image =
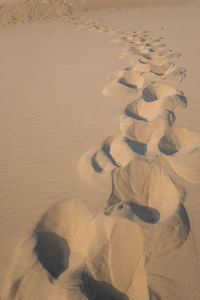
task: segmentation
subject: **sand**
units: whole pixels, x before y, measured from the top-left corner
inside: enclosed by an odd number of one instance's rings
[[[1,114],[1,187],[0,234],[2,242],[0,252],[0,300],[18,299],[29,300],[85,299],[186,300],[198,300],[200,296],[199,273],[200,226],[199,221],[200,206],[198,202],[200,175],[199,161],[200,157],[199,104],[198,97],[200,93],[198,81],[200,44],[198,39],[199,17],[200,7],[198,2],[170,1],[119,2],[71,1],[9,1],[0,6]]]

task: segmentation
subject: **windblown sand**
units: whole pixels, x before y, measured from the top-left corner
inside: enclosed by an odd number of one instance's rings
[[[198,202],[200,175],[199,71],[200,67],[199,55],[200,45],[198,37],[200,8],[198,2],[159,5],[155,2],[130,8],[117,8],[110,2],[111,9],[103,9],[108,5],[102,2],[101,10],[97,10],[98,4],[88,1],[9,1],[0,6],[0,36],[1,138],[0,159],[1,165],[0,234],[1,238],[0,259],[1,272],[0,277],[1,300],[32,300],[83,299],[98,300],[102,299],[167,300],[200,300],[199,278],[200,224],[199,220],[200,206]],[[81,13],[75,9],[85,9]]]

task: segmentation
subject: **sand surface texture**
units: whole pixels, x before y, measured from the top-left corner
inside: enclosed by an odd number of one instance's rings
[[[200,205],[198,199],[200,183],[200,161],[199,100],[200,88],[198,83],[200,64],[199,58],[200,44],[198,37],[200,7],[198,2],[143,1],[110,2],[49,0],[12,1],[0,2],[0,38],[1,136],[0,162],[1,166],[0,231],[1,240],[0,259],[1,272],[0,279],[0,300],[123,300],[200,300],[199,279],[200,225],[199,221]]]

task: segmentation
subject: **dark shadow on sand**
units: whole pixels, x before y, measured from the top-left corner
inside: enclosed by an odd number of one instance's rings
[[[112,194],[108,200],[108,205],[109,205],[105,211],[104,212],[105,215],[112,215],[113,210],[117,210],[120,211],[124,210],[124,216],[132,220],[134,220],[134,215],[136,216],[144,222],[147,223],[152,224],[156,224],[160,219],[160,213],[157,209],[150,207],[141,205],[131,201],[121,201],[117,198],[114,196]],[[127,210],[131,213],[130,214],[126,214]]]
[[[148,122],[147,119],[144,118],[136,114],[129,110],[129,108],[128,106],[125,110],[125,114],[130,117],[134,119],[146,122]]]
[[[121,166],[118,164],[117,163],[110,153],[110,145],[109,145],[105,143],[104,143],[102,147],[102,150],[104,153],[112,163],[114,166],[119,168]]]
[[[165,136],[163,136],[160,140],[158,145],[160,152],[161,152],[168,156],[175,154],[177,152],[176,145]]]
[[[149,102],[153,102],[159,99],[157,97],[156,95],[153,91],[148,88],[150,87],[145,87],[142,93],[142,94],[144,101]]]
[[[135,141],[128,138],[125,138],[125,141],[127,144],[131,149],[132,150],[136,153],[141,155],[145,155],[145,154],[147,150],[147,146],[146,144]]]
[[[80,286],[82,293],[86,295],[87,296],[89,300],[129,300],[128,296],[124,294],[119,291],[113,286],[110,284],[103,281],[98,281],[94,279],[85,272],[83,272],[81,276],[82,282],[81,286]]]
[[[53,232],[37,232],[36,234],[35,232],[36,240],[36,245],[34,250],[36,253],[38,257],[38,259],[44,268],[51,274],[53,278],[57,278],[68,268],[69,264],[70,249],[67,241],[62,237]]]
[[[132,202],[129,202],[131,209],[133,213],[134,214],[143,221],[147,223],[154,224],[155,224],[159,221],[160,217],[160,214],[158,210],[157,209],[146,206],[140,205],[136,203]]]
[[[103,172],[103,169],[101,168],[96,160],[96,157],[97,153],[95,153],[92,157],[91,161],[93,169],[97,172],[99,173]]]
[[[121,77],[118,81],[119,83],[124,85],[129,88],[137,90],[137,85],[129,83],[130,82],[127,82],[125,78]]]

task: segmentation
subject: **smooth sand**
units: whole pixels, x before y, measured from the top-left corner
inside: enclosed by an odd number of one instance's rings
[[[149,291],[153,300],[159,299],[156,294],[163,300],[190,299],[198,300],[200,296],[199,273],[200,226],[199,221],[200,206],[198,202],[199,188],[199,99],[200,89],[198,80],[200,67],[199,58],[200,45],[198,37],[200,7],[195,3],[174,5],[140,7],[133,9],[114,9],[76,13],[76,18],[72,18],[70,6],[63,16],[63,3],[56,2],[57,8],[49,6],[48,10],[40,6],[27,18],[26,8],[21,16],[21,8],[17,6],[19,20],[10,19],[10,7],[3,11],[3,25],[0,29],[1,123],[1,194],[0,227],[1,243],[0,255],[2,299],[88,299],[88,293],[98,292],[94,299],[128,299],[144,300],[149,299]],[[84,294],[80,293],[79,284],[82,279]],[[108,204],[112,206],[108,209],[109,217],[103,213]],[[85,267],[91,277],[81,274]],[[140,39],[146,39],[148,45],[144,46]],[[121,201],[125,201],[122,209],[117,205]],[[156,211],[145,211],[148,206]],[[50,20],[53,15],[60,18]],[[67,258],[68,246],[71,252]],[[52,258],[56,246],[58,250]],[[155,219],[157,211],[160,217]],[[58,205],[48,208],[61,201]],[[9,19],[10,25],[5,25]]]

